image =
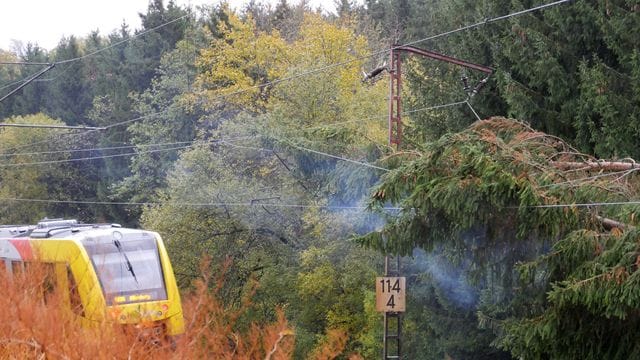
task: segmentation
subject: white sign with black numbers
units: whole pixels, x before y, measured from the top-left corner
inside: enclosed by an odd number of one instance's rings
[[[405,277],[376,277],[376,310],[380,312],[404,312],[406,308],[405,301],[405,294],[406,284]]]

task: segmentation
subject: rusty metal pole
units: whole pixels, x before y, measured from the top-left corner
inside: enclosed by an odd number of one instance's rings
[[[389,98],[389,116],[388,120],[389,130],[389,146],[393,147],[395,145],[397,150],[401,147],[402,140],[401,97],[401,88],[402,84],[401,75],[401,62],[400,51],[395,51],[396,45],[391,48],[389,74],[390,72]],[[392,359],[401,359],[401,314],[398,312],[384,312],[383,317],[384,326],[383,347],[383,360]],[[390,256],[386,255],[384,261],[384,276],[399,276],[400,270],[400,256],[396,255],[396,267],[395,271],[390,269]],[[394,339],[396,354],[391,356],[389,353],[389,339]],[[389,320],[394,318],[397,319],[395,327],[395,334],[390,334]]]
[[[395,145],[397,150],[401,147],[402,133],[401,110],[401,64],[400,51],[397,51],[392,48],[391,52],[390,69],[389,67],[390,78],[389,101],[389,145],[391,146]]]

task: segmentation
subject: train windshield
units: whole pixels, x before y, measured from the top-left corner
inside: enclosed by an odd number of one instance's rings
[[[85,240],[84,244],[95,268],[104,293],[107,305],[114,305],[147,301],[167,300],[167,296],[162,269],[160,262],[156,241],[153,236],[142,237],[129,235],[124,237],[118,232],[114,232],[114,236],[109,238],[103,237],[96,239]]]

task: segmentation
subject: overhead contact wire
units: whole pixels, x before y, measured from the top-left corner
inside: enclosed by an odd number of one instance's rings
[[[368,206],[343,206],[321,205],[288,204],[284,203],[266,203],[253,201],[245,202],[226,202],[204,203],[180,202],[168,202],[164,203],[156,202],[117,202],[95,201],[61,200],[39,199],[15,198],[0,198],[1,201],[29,202],[44,203],[84,204],[87,205],[106,205],[139,206],[152,206],[163,205],[176,206],[199,207],[262,207],[295,208],[305,208],[337,210],[367,210]],[[384,207],[383,210],[392,211],[398,211],[403,209],[396,207]]]

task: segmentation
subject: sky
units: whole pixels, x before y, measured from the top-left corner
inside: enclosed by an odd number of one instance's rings
[[[0,5],[0,49],[13,50],[15,46],[14,39],[25,44],[29,42],[36,43],[41,47],[50,50],[56,46],[62,37],[73,35],[80,37],[84,37],[97,28],[103,36],[118,28],[125,21],[132,30],[140,27],[140,20],[138,14],[146,12],[149,1],[145,0],[16,0],[1,0]],[[205,4],[218,4],[221,0],[174,0],[178,5],[195,6]],[[229,0],[231,7],[235,9],[242,8],[249,0]],[[322,4],[333,4],[332,0],[312,0],[308,2],[313,9]],[[264,3],[276,4],[278,0],[263,0]],[[289,0],[290,3],[298,3],[300,0]]]

